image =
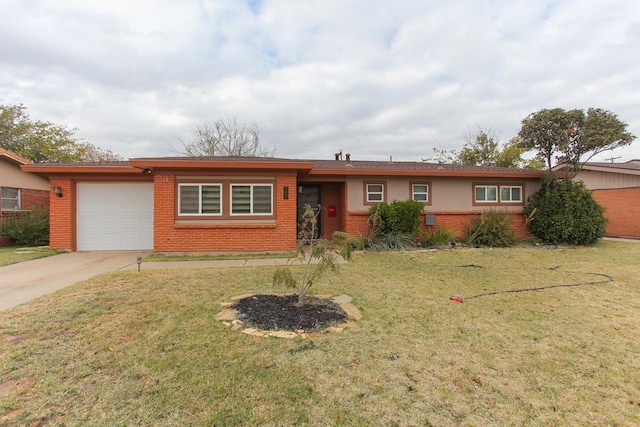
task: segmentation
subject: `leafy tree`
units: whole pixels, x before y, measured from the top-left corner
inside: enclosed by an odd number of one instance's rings
[[[318,217],[321,212],[321,208],[315,212],[307,203],[302,217],[303,221],[300,227],[297,249],[298,261],[304,264],[302,276],[299,282],[294,278],[289,265],[277,268],[273,276],[273,285],[282,285],[287,288],[298,289],[298,299],[297,306],[304,305],[306,298],[311,287],[329,270],[338,272],[338,260],[341,256],[346,261],[351,261],[351,251],[352,245],[358,245],[355,239],[350,238],[346,233],[336,231],[330,240],[318,236]]]
[[[443,163],[474,166],[491,166],[517,168],[525,168],[538,169],[542,166],[539,160],[535,159],[525,159],[521,156],[529,150],[520,147],[517,137],[508,142],[501,148],[498,142],[499,138],[495,131],[479,127],[476,133],[470,132],[465,136],[465,143],[462,150],[444,150],[434,149],[437,155],[436,160]]]
[[[529,115],[522,122],[522,127],[518,134],[521,139],[519,146],[528,150],[536,150],[540,158],[544,159],[549,172],[551,172],[553,157],[556,156],[558,162],[567,165],[570,179],[580,170],[583,164],[599,153],[631,144],[636,137],[627,130],[627,124],[619,120],[616,114],[609,111],[597,108],[590,108],[586,111],[577,109],[567,111],[560,108],[544,109]]]
[[[552,177],[546,179],[541,189],[530,197],[524,211],[527,218],[528,227],[535,236],[547,243],[592,244],[604,236],[606,223],[603,207],[594,199],[591,193],[581,181],[561,180]]]
[[[258,127],[254,124],[239,124],[236,118],[229,118],[225,121],[219,120],[212,124],[208,123],[197,125],[192,129],[192,139],[189,143],[182,142],[181,154],[194,157],[225,156],[268,157],[272,157],[275,153],[275,149],[266,147],[261,142]]]
[[[36,163],[49,162],[103,161],[112,160],[123,160],[120,156],[108,150],[101,149],[89,143],[79,141],[74,136],[76,130],[49,122],[31,119],[24,105],[0,105],[0,146]]]

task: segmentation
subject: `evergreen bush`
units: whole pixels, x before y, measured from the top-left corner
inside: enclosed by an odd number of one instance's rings
[[[547,243],[561,243],[586,245],[595,243],[604,236],[607,219],[604,216],[604,209],[593,197],[591,193],[581,181],[563,180],[552,178],[544,181],[541,189],[530,197],[524,212],[528,219],[528,227],[535,236]]]
[[[369,223],[374,234],[397,234],[395,235],[408,234],[414,236],[418,233],[420,224],[420,215],[424,209],[424,205],[420,202],[412,200],[395,201],[390,204],[384,203],[380,203],[373,206],[369,209]]]

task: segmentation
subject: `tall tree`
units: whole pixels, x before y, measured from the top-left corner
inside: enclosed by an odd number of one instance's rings
[[[527,168],[538,169],[542,167],[541,161],[535,159],[526,159],[522,157],[528,150],[520,147],[517,137],[502,145],[502,148],[499,142],[499,137],[494,130],[486,128],[478,127],[474,133],[470,131],[464,136],[465,142],[463,147],[460,151],[454,150],[442,150],[434,149],[437,155],[435,160],[444,163],[475,166],[490,166],[516,168]]]
[[[272,157],[275,153],[275,149],[263,145],[260,139],[259,131],[255,123],[249,125],[245,123],[241,124],[237,123],[237,118],[229,118],[226,120],[219,120],[212,124],[208,123],[197,125],[192,129],[192,138],[190,142],[186,143],[181,141],[182,145],[180,152],[185,155],[194,157],[223,156],[266,157]]]
[[[616,114],[609,111],[597,108],[590,108],[586,111],[577,109],[567,111],[560,108],[550,109],[544,109],[529,115],[522,122],[522,127],[518,134],[521,139],[520,147],[537,151],[539,156],[545,160],[549,172],[551,172],[554,155],[558,162],[567,165],[568,174],[571,178],[581,169],[582,165],[601,152],[613,149],[631,144],[637,138],[627,130],[627,124],[621,121]]]
[[[117,160],[123,160],[120,156],[108,150],[101,149],[89,143],[80,141],[74,137],[76,130],[68,127],[38,120],[32,120],[26,110],[25,105],[0,105],[0,146],[36,163],[53,162],[98,161]]]

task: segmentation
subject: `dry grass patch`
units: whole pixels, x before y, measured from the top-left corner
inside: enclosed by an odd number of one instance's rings
[[[12,246],[8,247],[4,247],[0,248],[0,267],[3,266],[31,260],[50,256],[62,253],[63,251],[52,250],[47,247],[21,247]]]
[[[272,267],[173,271],[120,272],[101,276],[0,314],[1,335],[25,338],[16,342],[0,339],[0,383],[11,381],[14,386],[0,401],[0,417],[12,415],[5,423],[28,424],[42,420],[54,424],[77,425],[635,425],[640,424],[640,293],[638,286],[640,244],[604,242],[593,248],[565,249],[521,248],[373,254],[364,252],[313,291],[320,294],[350,294],[365,316],[355,328],[311,341],[252,338],[229,330],[214,319],[221,300],[247,292],[271,292]],[[610,274],[615,280],[608,284],[483,297],[460,304],[448,301],[453,294],[471,295],[494,290],[591,281],[590,272]]]

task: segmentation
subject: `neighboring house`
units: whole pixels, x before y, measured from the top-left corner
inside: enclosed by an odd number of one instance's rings
[[[621,237],[640,238],[640,160],[632,160],[625,163],[606,163],[594,162],[586,163],[574,179],[583,181],[586,187],[592,191],[595,199],[606,209],[605,216],[608,220],[606,228],[606,235],[612,237]],[[564,169],[560,166],[554,169],[560,172]]]
[[[523,208],[528,196],[539,189],[543,171],[487,167],[470,167],[411,162],[355,161],[348,160],[299,160],[272,158],[225,157],[201,158],[140,158],[122,162],[24,165],[22,170],[49,176],[52,187],[62,195],[51,199],[51,247],[56,249],[81,250],[120,250],[145,249],[160,252],[212,252],[289,251],[295,249],[298,226],[305,204],[323,206],[320,220],[321,234],[328,236],[338,229],[357,236],[367,236],[368,208],[375,203],[414,199],[425,204],[424,227],[443,226],[461,236],[465,227],[477,213],[490,208],[506,209],[513,213],[518,234],[528,235],[524,222]]]
[[[45,177],[40,176],[23,172],[20,167],[23,165],[31,165],[32,162],[10,151],[0,148],[0,222],[5,221],[16,215],[35,208],[41,207],[46,208],[49,204],[49,180]],[[5,246],[11,243],[0,235],[0,246]]]

